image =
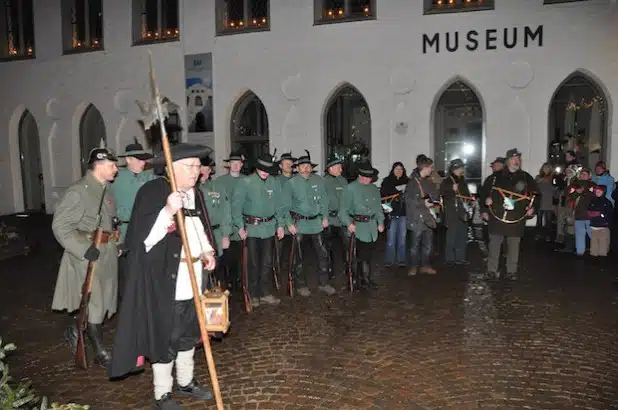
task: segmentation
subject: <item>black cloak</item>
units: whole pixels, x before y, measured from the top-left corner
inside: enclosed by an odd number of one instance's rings
[[[177,231],[168,234],[147,253],[143,244],[171,192],[171,187],[166,178],[158,178],[143,185],[137,193],[130,219],[125,241],[127,248],[127,271],[126,286],[120,309],[111,362],[107,371],[110,378],[119,378],[134,371],[138,357],[143,356],[153,363],[160,361],[167,356],[172,326],[173,308],[175,300],[176,278],[180,259],[182,244],[180,236]],[[195,206],[212,246],[216,249],[204,200],[200,190],[195,188]]]

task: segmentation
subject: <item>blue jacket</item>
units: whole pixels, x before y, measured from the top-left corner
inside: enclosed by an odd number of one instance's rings
[[[593,175],[592,180],[595,184],[600,185],[604,185],[606,188],[606,197],[613,205],[615,200],[611,197],[615,187],[615,181],[613,177],[607,172],[603,173],[605,174],[599,175]]]
[[[610,227],[612,221],[613,213],[613,206],[611,202],[605,197],[594,197],[591,201],[588,208],[588,212],[590,219],[590,223],[592,227]]]

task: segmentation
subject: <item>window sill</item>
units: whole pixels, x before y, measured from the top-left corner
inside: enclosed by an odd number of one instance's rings
[[[375,21],[378,17],[371,15],[373,16],[355,16],[339,18],[328,19],[318,20],[314,20],[314,26],[323,25],[328,25],[332,24],[352,22],[369,21]]]
[[[550,5],[567,3],[580,2],[585,1],[587,0],[544,0],[543,3],[543,5]]]
[[[472,6],[461,6],[457,7],[433,8],[424,10],[424,15],[444,14],[455,13],[469,12],[482,11],[494,10],[496,8],[492,5],[487,5],[481,6],[476,5]]]
[[[249,33],[262,32],[270,31],[270,27],[266,27],[256,27],[237,29],[225,29],[217,32],[216,36],[227,36],[232,35]]]
[[[142,40],[141,39],[136,41],[134,41],[133,46],[152,45],[152,44],[165,43],[176,42],[180,41],[180,37],[175,37],[177,38],[162,39]]]
[[[30,56],[26,56],[20,55],[12,56],[0,57],[0,63],[5,62],[19,61],[24,60],[29,60],[37,58],[34,54]]]
[[[100,46],[102,47],[92,48],[86,48],[86,47],[71,49],[67,49],[63,51],[63,55],[67,55],[80,54],[93,52],[104,51],[104,47]]]

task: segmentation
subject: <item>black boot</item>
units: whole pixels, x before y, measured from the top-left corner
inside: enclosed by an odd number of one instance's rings
[[[376,288],[377,286],[376,282],[373,281],[372,274],[372,268],[370,263],[368,262],[364,262],[363,265],[363,270],[366,284],[368,288],[373,289],[371,288]]]
[[[94,362],[106,369],[111,359],[111,355],[105,348],[103,343],[102,332],[101,324],[96,324],[88,323],[87,330],[87,335],[90,342],[95,353]]]
[[[65,329],[64,333],[64,337],[67,343],[68,343],[72,353],[73,357],[75,357],[77,345],[78,335],[77,327],[75,323],[73,323],[73,324],[66,329]]]
[[[366,290],[369,288],[369,280],[370,272],[368,264],[365,262],[360,262],[359,265],[359,289]]]

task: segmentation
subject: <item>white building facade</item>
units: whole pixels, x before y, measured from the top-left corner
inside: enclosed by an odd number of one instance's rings
[[[545,0],[221,0],[12,0],[4,22],[4,58],[0,65],[0,123],[4,130],[0,142],[0,215],[42,208],[51,213],[65,189],[82,175],[84,156],[100,138],[119,153],[136,136],[145,141],[138,122],[142,115],[134,100],[148,101],[148,50],[152,51],[160,92],[181,107],[178,117],[184,129],[182,139],[212,145],[220,172],[231,149],[243,148],[248,154],[277,149],[299,155],[307,148],[320,165],[336,144],[364,143],[375,167],[386,176],[393,161],[403,161],[410,172],[419,153],[435,157],[438,170],[455,157],[466,157],[474,179],[487,175],[489,162],[514,147],[523,152],[524,168],[534,176],[548,157],[549,142],[572,134],[585,148],[592,167],[599,158],[618,165],[618,20],[616,0],[549,1]],[[196,113],[195,100],[189,108],[184,57],[212,53],[211,88],[198,87],[212,105],[212,132],[188,133],[188,110]],[[31,23],[23,23],[31,12]]]

